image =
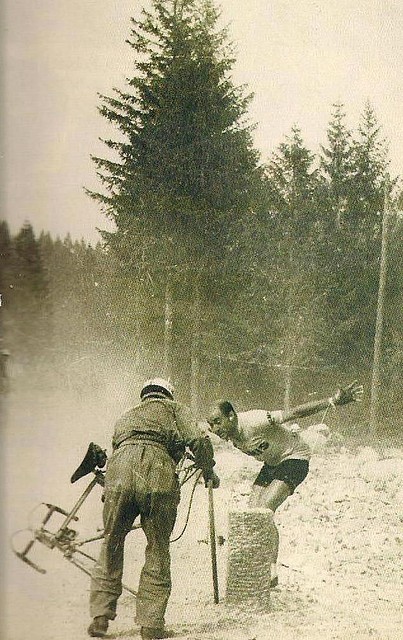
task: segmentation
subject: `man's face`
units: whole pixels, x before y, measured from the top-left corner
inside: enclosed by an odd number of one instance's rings
[[[211,431],[215,434],[224,439],[228,440],[230,436],[234,429],[235,415],[231,413],[230,416],[225,416],[218,407],[213,407],[211,410],[207,421],[210,426]]]

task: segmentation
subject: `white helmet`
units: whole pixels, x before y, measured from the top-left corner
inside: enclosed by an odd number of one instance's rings
[[[144,384],[140,393],[140,397],[143,401],[143,399],[149,396],[160,396],[168,398],[172,400],[173,398],[174,390],[173,386],[169,381],[162,378],[154,378],[146,381]]]

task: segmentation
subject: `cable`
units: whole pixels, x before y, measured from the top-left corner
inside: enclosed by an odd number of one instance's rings
[[[175,538],[170,540],[171,544],[179,540],[183,535],[188,525],[194,495],[196,487],[200,478],[202,474],[202,470],[199,470],[199,472],[194,483],[189,501],[189,504],[186,518],[184,526],[180,534]],[[197,471],[197,470],[193,472],[192,477]]]
[[[332,403],[331,405],[330,403],[326,408],[322,417],[322,421],[323,423],[325,419],[328,412],[331,407],[333,407]]]

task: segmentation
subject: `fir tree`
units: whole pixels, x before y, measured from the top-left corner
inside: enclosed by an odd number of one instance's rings
[[[283,143],[281,143],[268,164],[266,175],[269,205],[276,214],[280,225],[290,233],[300,236],[310,234],[317,220],[316,196],[318,188],[318,171],[313,167],[314,155],[304,146],[300,128],[295,125]]]
[[[347,206],[352,176],[352,136],[345,123],[344,105],[340,102],[334,104],[332,116],[327,132],[327,146],[321,145],[320,167],[325,183],[322,198],[322,205],[328,215],[326,227],[331,234],[334,230],[335,226],[339,228],[343,222]]]
[[[349,135],[342,125],[341,112],[337,117],[339,137],[343,151],[339,165],[342,169],[338,175],[331,173],[328,165],[330,199],[327,199],[328,215],[332,216],[339,203],[332,196],[336,193],[341,196],[339,211],[339,224],[331,229],[323,244],[322,274],[328,290],[327,305],[330,325],[336,327],[330,345],[333,353],[346,363],[350,362],[364,369],[369,365],[372,356],[379,274],[382,218],[387,187],[387,151],[385,142],[380,135],[380,127],[372,107],[367,102],[356,133]]]
[[[114,98],[102,97],[101,114],[119,128],[124,138],[123,142],[105,141],[118,154],[119,162],[94,158],[108,195],[93,194],[116,224],[117,232],[103,235],[111,247],[121,250],[125,263],[134,255],[144,257],[141,251],[134,251],[134,238],[142,237],[148,247],[147,254],[156,257],[165,240],[164,254],[174,245],[173,253],[180,256],[187,243],[191,256],[209,254],[214,246],[225,245],[232,216],[249,208],[257,172],[257,153],[253,150],[250,128],[243,122],[250,96],[243,96],[241,90],[233,85],[229,75],[234,59],[228,46],[226,32],[217,29],[218,12],[210,0],[154,0],[152,12],[143,11],[141,21],[133,20],[130,44],[134,52],[136,74],[129,82],[129,92],[116,91]]]
[[[320,356],[325,328],[320,311],[321,295],[317,287],[316,244],[321,237],[321,212],[317,205],[318,173],[314,166],[314,156],[304,144],[300,129],[295,125],[291,132],[279,146],[268,163],[265,177],[266,183],[266,215],[260,210],[252,217],[242,236],[243,245],[241,251],[245,263],[250,260],[251,280],[243,298],[243,314],[246,319],[243,336],[249,334],[250,344],[255,346],[253,360],[263,367],[277,367],[281,379],[285,373],[285,404],[289,401],[291,374],[297,368],[321,366]],[[255,322],[249,321],[252,316]]]
[[[9,228],[7,222],[3,221],[0,221],[0,288],[3,295],[4,296],[6,288],[8,285],[7,280],[6,273],[10,265],[11,256],[12,252],[12,246]]]
[[[42,357],[47,346],[49,309],[48,287],[38,243],[35,237],[31,224],[26,222],[13,240],[13,248],[11,269],[10,296],[10,312],[13,318],[13,324],[10,330],[10,341],[13,352],[20,354],[21,360],[26,363],[38,363],[38,358]]]
[[[9,286],[12,286],[12,276],[11,272],[13,251],[9,228],[7,222],[3,221],[0,221],[0,287],[1,297],[0,320],[0,338],[2,338],[6,332],[9,320],[8,309],[12,291]]]
[[[348,220],[351,225],[357,225],[364,235],[371,239],[379,237],[380,231],[380,220],[383,211],[385,196],[385,187],[388,179],[387,172],[388,166],[386,141],[380,135],[381,129],[374,110],[371,104],[367,102],[359,124],[357,133],[353,140],[352,151],[352,167],[350,189],[348,200]]]
[[[228,278],[223,286],[223,273],[239,271],[239,262],[231,259],[235,240],[232,231],[237,220],[253,204],[261,173],[258,164],[258,155],[252,145],[251,128],[246,122],[246,110],[251,97],[233,85],[230,74],[235,59],[225,31],[217,28],[218,12],[211,0],[153,0],[151,12],[143,10],[140,21],[133,20],[129,43],[133,50],[135,72],[125,91],[116,90],[113,97],[102,96],[101,114],[117,127],[124,140],[106,140],[107,146],[116,154],[117,160],[94,158],[107,193],[91,193],[116,224],[116,232],[102,233],[108,247],[119,259],[123,276],[131,280],[132,295],[138,304],[136,326],[143,325],[142,335],[150,334],[154,342],[165,339],[163,329],[171,321],[163,316],[164,310],[172,315],[177,292],[189,291],[189,302],[201,308],[193,293],[197,291],[201,297],[214,286],[231,297],[233,282]],[[165,338],[172,342],[172,338],[165,331]]]

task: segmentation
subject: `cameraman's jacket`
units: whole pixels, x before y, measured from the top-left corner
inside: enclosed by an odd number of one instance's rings
[[[164,447],[177,464],[188,447],[193,454],[196,466],[203,470],[203,476],[206,481],[212,476],[214,463],[213,448],[210,440],[192,417],[188,408],[177,402],[163,397],[153,396],[144,400],[139,404],[127,411],[116,423],[112,443],[113,449],[117,450],[121,446],[138,442],[149,442]]]

